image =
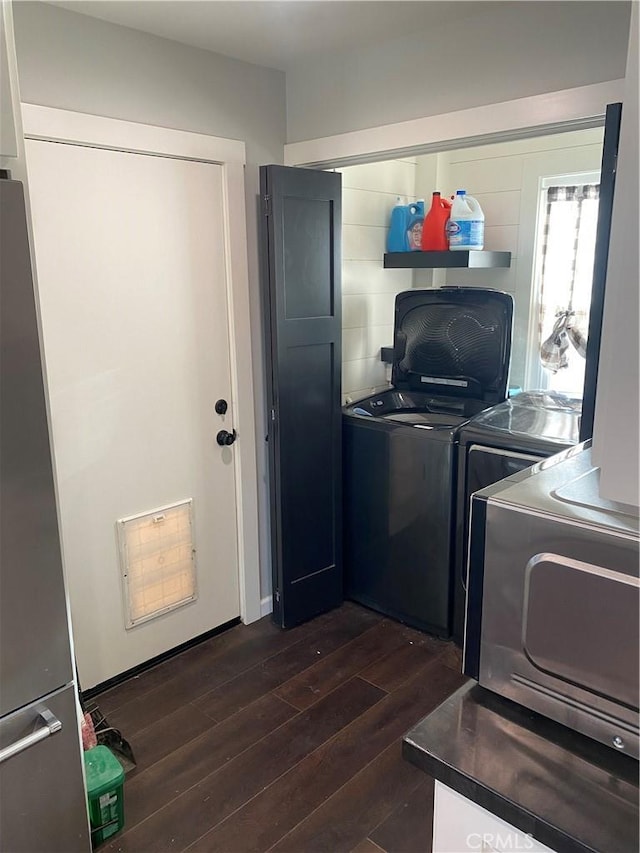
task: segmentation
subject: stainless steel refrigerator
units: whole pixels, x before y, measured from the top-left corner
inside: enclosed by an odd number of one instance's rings
[[[49,436],[23,185],[3,173],[0,177],[0,850],[12,853],[72,853],[90,850],[74,673],[66,595],[64,586]]]

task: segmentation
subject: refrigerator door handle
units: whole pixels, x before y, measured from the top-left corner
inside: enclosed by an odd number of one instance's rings
[[[45,724],[40,727],[30,734],[14,742],[0,751],[0,764],[50,736],[62,730],[62,723],[47,709],[43,709],[37,717]]]

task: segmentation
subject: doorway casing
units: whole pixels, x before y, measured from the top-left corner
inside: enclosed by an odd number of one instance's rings
[[[285,165],[321,168],[332,168],[414,156],[547,134],[593,127],[603,124],[607,104],[623,100],[624,80],[620,79],[452,112],[325,137],[285,144]]]

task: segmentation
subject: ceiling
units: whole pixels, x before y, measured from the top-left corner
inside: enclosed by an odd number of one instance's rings
[[[285,71],[297,62],[316,55],[356,49],[464,19],[484,12],[503,3],[456,0],[445,2],[423,2],[417,0],[297,0],[162,0],[70,0],[59,2],[50,3],[73,11],[248,62]]]

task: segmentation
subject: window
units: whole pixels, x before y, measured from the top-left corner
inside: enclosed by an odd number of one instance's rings
[[[538,321],[536,338],[534,345],[538,368],[538,387],[581,395],[584,381],[585,354],[589,317],[599,199],[599,176],[592,173],[543,179],[538,220],[538,248],[534,276]]]

